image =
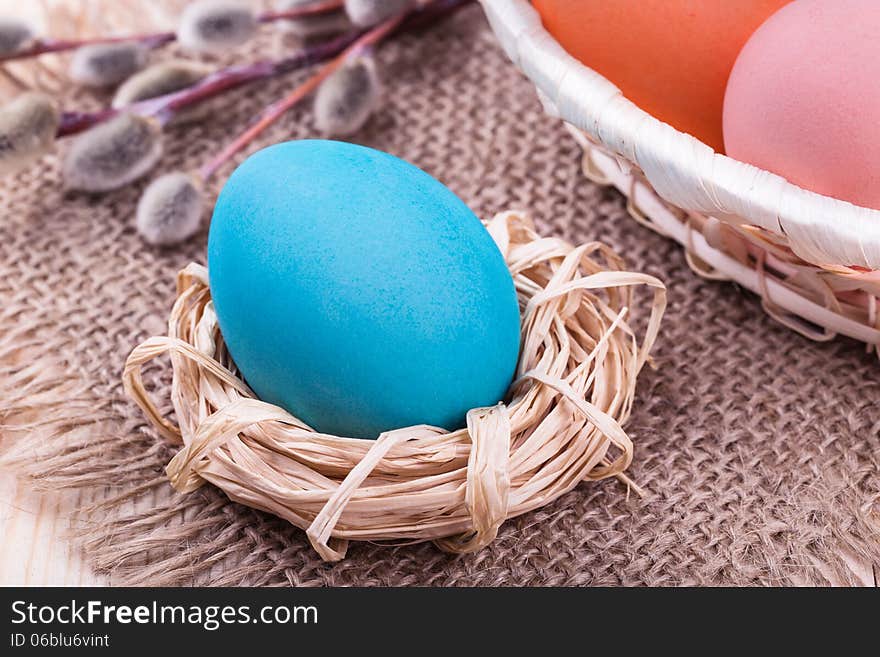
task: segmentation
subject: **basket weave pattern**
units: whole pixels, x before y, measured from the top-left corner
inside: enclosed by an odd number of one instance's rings
[[[689,263],[696,273],[709,278],[735,281],[761,296],[763,308],[774,318],[809,338],[826,341],[841,333],[875,346],[880,344],[877,304],[880,288],[880,212],[806,191],[771,173],[719,154],[693,137],[673,129],[635,106],[608,80],[567,54],[543,27],[540,18],[526,0],[481,0],[494,30],[508,55],[534,83],[548,113],[565,120],[585,152],[583,172],[594,182],[614,185],[627,196],[630,213],[639,221],[685,246]]]
[[[622,427],[631,412],[637,374],[647,361],[666,303],[665,287],[653,276],[625,271],[621,258],[598,242],[575,247],[558,238],[539,238],[529,219],[511,212],[498,215],[487,225],[514,277],[522,312],[521,360],[506,403],[469,411],[466,429],[450,432],[426,425],[388,431],[374,441],[319,434],[284,410],[256,399],[239,377],[221,338],[210,298],[206,269],[192,264],[178,275],[178,298],[170,316],[168,336],[149,338],[131,353],[122,376],[127,391],[165,438],[183,445],[167,467],[167,475],[179,492],[191,491],[210,481],[234,500],[277,515],[306,530],[310,543],[325,561],[343,559],[349,540],[433,540],[447,552],[471,552],[491,543],[503,521],[549,503],[581,482],[615,476],[630,484],[623,473],[632,460],[634,446]],[[145,389],[140,372],[144,364],[168,351],[173,369],[171,400],[179,426],[166,419]],[[626,320],[637,286],[646,286],[654,293],[641,342]]]
[[[785,237],[747,223],[732,223],[694,211],[683,210],[662,199],[638,167],[599,145],[587,135],[570,124],[565,125],[584,150],[582,169],[585,176],[594,183],[618,188],[627,198],[627,209],[631,217],[646,227],[681,244],[685,250],[686,262],[695,273],[707,279],[736,282],[760,296],[762,308],[776,320],[810,339],[826,342],[841,334],[863,341],[874,350],[880,342],[880,319],[876,302],[880,293],[880,272],[829,265],[819,266],[804,260],[792,251]]]

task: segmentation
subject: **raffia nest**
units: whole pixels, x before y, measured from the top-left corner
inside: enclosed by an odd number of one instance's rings
[[[183,446],[166,468],[171,484],[183,493],[209,482],[222,489],[232,500],[273,513],[306,530],[309,540],[324,560],[342,559],[349,540],[432,540],[442,549],[458,553],[478,550],[493,540],[503,521],[549,503],[583,481],[616,476],[631,484],[623,473],[633,458],[633,444],[622,428],[631,411],[637,375],[648,359],[666,303],[665,286],[653,276],[625,271],[622,259],[608,247],[596,242],[575,247],[558,238],[540,238],[529,218],[508,211],[486,224],[513,274],[522,312],[522,339],[519,366],[505,403],[469,411],[466,429],[451,432],[425,425],[392,430],[371,441],[320,434],[281,408],[258,400],[238,375],[218,329],[205,268],[193,263],[178,275],[178,296],[169,320],[168,336],[149,338],[130,354],[123,375],[126,390],[164,437]],[[168,351],[174,372],[170,395],[179,426],[164,418],[144,387],[141,366]],[[635,286],[646,286],[654,292],[641,343],[625,318],[633,303]]]

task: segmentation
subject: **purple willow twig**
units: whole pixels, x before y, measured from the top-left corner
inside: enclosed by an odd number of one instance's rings
[[[142,44],[149,49],[158,48],[177,39],[176,32],[158,32],[157,33],[101,37],[93,37],[69,40],[59,39],[37,39],[30,47],[0,57],[0,64],[11,61],[36,57],[44,54],[61,52],[75,49],[88,45],[129,42]],[[343,0],[317,0],[316,2],[282,11],[268,11],[261,14],[257,17],[257,21],[261,23],[299,18],[335,11],[343,8],[344,4]]]
[[[78,133],[115,116],[123,110],[144,116],[153,116],[165,123],[177,113],[184,109],[246,84],[303,68],[326,60],[338,54],[361,36],[363,30],[352,30],[326,42],[307,47],[294,54],[275,60],[262,60],[248,64],[236,65],[218,70],[191,86],[169,94],[141,101],[124,108],[108,108],[94,112],[64,111],[62,115],[56,136],[60,138]]]
[[[320,0],[315,2],[311,2],[307,5],[302,5],[285,10],[277,11],[269,10],[262,13],[257,17],[257,21],[261,23],[270,23],[277,20],[281,20],[299,18],[344,9],[344,0]]]
[[[125,42],[140,43],[149,49],[157,48],[177,39],[174,32],[160,32],[158,33],[78,39],[40,39],[36,41],[28,48],[4,55],[0,59],[0,64],[12,61],[30,58],[45,54],[68,51],[87,45],[121,43]]]
[[[328,41],[307,47],[294,54],[275,60],[263,60],[249,64],[231,66],[215,72],[192,86],[173,93],[139,102],[124,108],[109,108],[93,112],[63,111],[56,136],[59,138],[76,134],[113,117],[122,111],[132,112],[143,116],[153,116],[164,124],[182,110],[249,83],[283,74],[326,61],[340,54],[365,34],[367,30],[351,30]],[[472,3],[475,0],[435,0],[414,11],[406,20],[395,26],[392,35],[426,26]]]
[[[397,30],[407,17],[408,12],[384,21],[362,35],[332,60],[283,98],[267,107],[253,124],[230,143],[216,156],[202,166],[199,171],[199,178],[204,181],[211,177],[217,169],[243,149],[265,130],[278,120],[284,113],[300,102],[316,89],[324,80],[334,72],[348,59],[372,47]]]

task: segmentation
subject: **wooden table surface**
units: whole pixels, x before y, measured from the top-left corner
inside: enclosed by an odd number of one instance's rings
[[[91,501],[77,493],[62,497],[39,495],[29,490],[24,482],[17,481],[9,472],[0,472],[0,586],[20,585],[33,586],[98,586],[107,584],[107,580],[91,572],[78,552],[72,549],[64,535],[70,526],[68,517],[72,510]],[[873,569],[870,564],[862,561],[854,554],[847,559],[853,571],[866,586],[877,586]]]
[[[92,574],[84,564],[79,554],[71,550],[64,536],[69,526],[68,516],[71,509],[87,501],[76,492],[62,499],[36,495],[9,473],[0,469],[0,585],[101,585],[105,580]],[[0,15],[11,15],[26,21],[39,31],[57,37],[75,37],[82,32],[117,33],[131,32],[134,25],[140,31],[169,28],[187,0],[115,0],[111,3],[101,0],[0,0]],[[47,57],[44,63],[63,74],[65,58],[61,57]],[[0,89],[8,91],[3,85],[9,81],[0,75]]]
[[[72,510],[89,501],[77,493],[59,497],[37,494],[29,490],[25,482],[18,481],[10,472],[0,471],[0,578],[0,586],[27,585],[91,586],[104,584],[106,580],[93,574],[83,562],[81,555],[71,548],[64,536],[70,526],[69,515]]]

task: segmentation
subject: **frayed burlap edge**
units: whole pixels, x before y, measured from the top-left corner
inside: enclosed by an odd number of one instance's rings
[[[300,574],[261,546],[258,512],[231,511],[224,496],[210,486],[182,496],[171,489],[163,469],[176,449],[159,438],[138,418],[132,417],[129,403],[120,395],[101,394],[66,370],[63,356],[46,350],[26,322],[21,322],[19,330],[0,336],[0,362],[10,365],[10,375],[0,380],[0,393],[4,402],[0,428],[4,448],[3,465],[14,468],[36,488],[51,493],[73,488],[85,489],[99,502],[77,513],[70,536],[95,572],[108,575],[114,584],[173,585],[184,584],[245,585],[300,581]],[[842,472],[817,478],[815,488],[799,492],[799,507],[816,529],[807,537],[789,526],[762,529],[761,554],[739,555],[773,575],[769,580],[779,584],[858,584],[851,567],[853,562],[880,563],[880,527],[870,505],[854,483],[860,472]],[[713,578],[711,573],[695,569],[692,582],[707,584],[737,583]]]

